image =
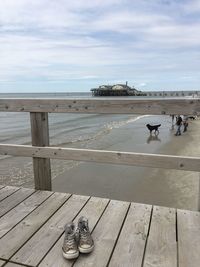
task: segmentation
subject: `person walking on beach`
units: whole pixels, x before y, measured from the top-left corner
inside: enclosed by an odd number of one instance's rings
[[[177,135],[175,136],[181,135],[181,131],[182,119],[180,115],[179,115],[177,119],[176,126],[177,124],[177,130],[175,135]]]

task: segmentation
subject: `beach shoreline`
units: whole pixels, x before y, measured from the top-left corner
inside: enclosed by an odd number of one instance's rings
[[[102,197],[121,200],[194,210],[198,210],[199,186],[199,173],[184,171],[150,168],[122,165],[105,164],[65,160],[51,160],[52,179],[53,191],[57,191]],[[200,148],[198,144],[200,127],[200,120],[195,120],[190,122],[187,132],[180,136],[174,136],[175,130],[172,130],[171,120],[170,116],[136,115],[114,115],[110,114],[104,115],[98,115],[50,114],[49,118],[50,130],[50,145],[56,146],[89,149],[148,153],[190,156],[199,156],[200,152]],[[33,188],[34,184],[32,158],[28,158],[7,156],[0,160],[0,184],[28,187]],[[30,132],[27,115],[21,113],[7,116],[5,122],[2,126],[0,138],[2,142],[15,144],[25,142],[31,142]],[[161,124],[159,135],[150,134],[146,127],[146,123],[155,124]],[[9,117],[10,127],[6,126]],[[17,131],[13,132],[15,128]]]
[[[159,205],[193,210],[197,210],[199,205],[199,173],[184,171],[137,167],[138,166],[130,166],[81,162],[71,169],[57,176],[53,181],[53,190],[63,192],[67,192],[85,195],[89,195],[114,199]],[[166,154],[192,156],[198,156],[200,152],[200,147],[196,145],[198,138],[198,133],[200,129],[200,120],[191,121],[187,132],[179,136],[174,136],[174,130],[171,129],[171,118],[168,116],[146,116],[111,131],[108,135],[104,136],[102,143],[107,144],[106,150],[112,150]],[[155,124],[162,120],[162,126],[157,139],[150,140],[145,124],[150,121]],[[116,138],[117,142],[112,141]]]

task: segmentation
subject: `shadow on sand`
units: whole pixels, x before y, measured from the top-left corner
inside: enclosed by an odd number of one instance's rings
[[[157,141],[161,142],[161,139],[157,136],[160,134],[154,134],[153,136],[151,133],[147,139],[147,142],[148,144],[153,141]]]

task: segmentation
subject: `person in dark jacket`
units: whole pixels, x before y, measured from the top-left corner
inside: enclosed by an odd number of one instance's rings
[[[177,126],[177,130],[175,135],[177,135],[175,136],[181,135],[181,129],[182,121],[182,117],[180,116],[178,116],[176,124]]]

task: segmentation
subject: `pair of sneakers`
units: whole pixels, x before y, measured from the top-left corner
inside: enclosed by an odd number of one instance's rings
[[[62,250],[64,258],[69,259],[74,259],[78,257],[79,256],[79,252],[84,253],[89,253],[93,250],[94,246],[94,242],[91,236],[88,223],[88,219],[83,216],[79,218],[77,228],[76,228],[74,223],[72,222],[66,224],[65,227],[65,235]]]

